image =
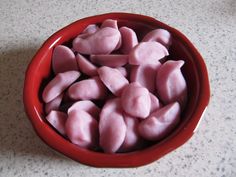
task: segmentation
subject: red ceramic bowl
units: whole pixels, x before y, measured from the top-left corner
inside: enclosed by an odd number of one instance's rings
[[[210,96],[210,91],[207,70],[203,59],[197,50],[189,40],[181,33],[177,30],[151,17],[141,15],[124,13],[111,13],[85,18],[77,21],[69,25],[55,33],[48,39],[46,41],[38,51],[29,65],[25,75],[24,92],[24,102],[25,110],[36,132],[41,139],[52,148],[73,159],[84,164],[97,167],[135,167],[148,164],[160,158],[166,154],[174,150],[183,144],[192,136],[196,129],[208,104]],[[181,117],[182,118],[181,122],[175,130],[167,137],[161,141],[142,150],[129,153],[106,154],[101,152],[95,152],[81,148],[73,144],[58,134],[45,120],[45,114],[43,110],[42,91],[51,74],[51,60],[52,52],[55,46],[65,43],[76,37],[88,24],[100,23],[106,19],[117,19],[119,26],[125,25],[133,28],[142,37],[146,32],[156,28],[163,28],[169,31],[173,37],[173,43],[170,49],[170,59],[180,59],[185,61],[185,64],[183,68],[183,73],[187,82],[188,92],[188,103]]]

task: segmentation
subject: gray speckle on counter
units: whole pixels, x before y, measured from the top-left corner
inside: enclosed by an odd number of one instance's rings
[[[196,177],[200,176],[215,177],[236,177],[236,171],[236,65],[236,0],[198,0],[194,1],[188,0],[173,1],[169,0],[162,0],[158,1],[152,0],[127,1],[117,0],[104,1],[92,0],[51,1],[41,0],[34,1],[30,0],[13,1],[0,0],[0,112],[0,177],[13,176],[25,177],[32,176],[69,176],[151,176],[177,176]],[[38,138],[24,112],[22,101],[22,93],[25,70],[32,57],[40,46],[50,35],[71,22],[84,17],[113,11],[120,11],[144,14],[154,17],[182,31],[197,47],[204,58],[208,68],[211,87],[211,101],[204,118],[196,133],[186,144],[152,164],[140,168],[124,169],[104,169],[92,168],[73,161],[52,150]]]

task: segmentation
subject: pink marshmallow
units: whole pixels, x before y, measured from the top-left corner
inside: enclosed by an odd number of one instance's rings
[[[100,112],[101,111],[100,108],[97,107],[92,101],[88,100],[84,100],[82,101],[78,101],[71,106],[68,110],[67,113],[69,114],[71,111],[76,110],[82,110],[88,113],[93,117],[98,120]]]
[[[155,41],[161,43],[163,45],[167,48],[170,46],[171,42],[171,35],[167,30],[161,29],[156,29],[151,31],[145,35],[142,41],[143,42]]]
[[[45,103],[47,103],[51,101],[63,92],[68,87],[75,81],[79,78],[80,74],[78,71],[68,71],[66,72],[57,74],[47,85],[44,89],[42,96]]]
[[[152,113],[157,110],[160,109],[161,105],[158,98],[154,95],[151,93],[149,93],[151,101],[151,106],[150,113]]]
[[[117,67],[116,69],[120,71],[123,76],[127,78],[128,77],[128,73],[125,67]]]
[[[130,28],[126,27],[121,27],[119,30],[121,34],[122,41],[121,52],[125,54],[129,54],[129,53],[132,49],[132,48],[138,44],[138,41],[136,33]]]
[[[92,34],[86,38],[85,39],[78,37],[73,40],[73,48],[78,52],[84,54],[108,54],[112,52],[116,47],[120,39],[120,32],[117,30],[113,28],[107,27],[105,27]]]
[[[53,51],[52,58],[52,67],[55,74],[73,70],[78,71],[78,69],[74,53],[73,52],[70,48],[67,47],[62,45],[57,45]]]
[[[108,19],[102,22],[104,23],[101,24],[101,28],[110,27],[118,30],[117,20]]]
[[[45,104],[45,111],[47,115],[50,111],[54,110],[58,110],[60,106],[63,96],[63,93],[60,94],[60,95],[55,98],[51,101]]]
[[[99,127],[100,141],[100,145],[105,152],[110,153],[115,153],[120,147],[124,141],[126,134],[126,125],[123,118],[121,105],[119,97],[114,99],[110,99],[109,102],[108,100],[102,109],[100,116]]]
[[[104,21],[103,22],[101,26],[101,28],[110,27],[115,29],[118,30],[118,27],[117,20],[108,19]],[[121,35],[118,43],[114,50],[116,50],[120,48],[122,40],[121,42]]]
[[[99,29],[99,27],[95,24],[91,24],[89,25],[83,30],[82,34],[92,34],[98,31]]]
[[[151,141],[157,141],[161,139],[167,135],[175,128],[178,123],[180,119],[180,106],[178,102],[174,102],[176,103],[172,103],[158,110],[153,113],[146,119],[139,124],[139,134],[144,138]]]
[[[84,148],[89,148],[89,149],[97,147],[98,143],[98,123],[91,115],[84,111],[79,109],[77,109],[70,112],[69,113],[68,118],[65,125],[66,133],[68,137],[72,143]]]
[[[78,65],[79,68],[81,72],[89,76],[96,76],[97,74],[97,67],[87,59],[83,56],[79,54],[77,54],[76,58]]]
[[[156,89],[156,85],[155,82],[158,68],[162,65],[161,64],[158,60],[155,60],[154,62],[141,65],[136,66],[132,66],[130,76],[130,81],[133,82],[137,82],[141,84],[142,86],[147,88],[150,92],[154,93]]]
[[[129,81],[123,76],[119,70],[112,68],[104,66],[98,69],[98,73],[100,78],[104,84],[114,95],[119,96],[121,95],[122,91],[123,90],[125,86],[129,84]]]
[[[62,112],[56,111],[54,111],[54,110],[50,112],[46,117],[47,120],[60,134],[65,135],[66,135],[65,130],[65,123],[67,119],[67,115],[66,114]]]
[[[92,55],[90,56],[90,60],[94,63],[98,64],[102,66],[115,67],[119,67],[124,65],[128,63],[128,55],[121,55],[113,54],[115,55],[111,54],[113,55]]]
[[[68,94],[70,98],[74,100],[78,100],[103,99],[107,94],[107,90],[105,86],[99,78],[100,77],[93,77],[93,78],[80,81],[72,85],[68,90]]]
[[[127,129],[125,139],[122,145],[119,150],[119,151],[124,152],[126,152],[137,149],[138,148],[142,138],[140,137],[138,132],[139,120],[137,118],[129,116],[130,115],[124,114],[124,120],[126,124]]]
[[[177,61],[168,60],[170,61],[165,62],[160,68],[157,73],[156,84],[157,92],[161,100],[166,104],[173,102],[178,101],[183,108],[185,104],[187,99],[187,85],[185,80],[181,72],[180,68],[184,65],[184,61],[181,60]]]
[[[134,117],[145,118],[149,115],[151,107],[151,100],[149,95],[149,91],[145,88],[140,85],[141,84],[136,83],[132,83],[127,86],[124,89],[121,96],[121,101],[123,109],[126,113]]]
[[[134,65],[142,65],[147,63],[151,63],[156,60],[159,60],[168,55],[169,55],[168,50],[161,44],[157,42],[141,42],[133,48],[129,54],[129,64]]]

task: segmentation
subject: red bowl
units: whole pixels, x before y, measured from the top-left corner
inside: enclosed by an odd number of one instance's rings
[[[35,55],[29,65],[25,75],[24,90],[24,94],[23,95],[25,110],[36,132],[41,139],[52,148],[73,159],[84,164],[97,167],[135,167],[148,164],[158,159],[182,145],[192,136],[196,129],[208,104],[210,96],[210,90],[206,66],[200,54],[190,41],[181,33],[177,30],[151,17],[136,14],[122,13],[109,13],[90,17],[79,20],[69,25],[52,35],[42,46]],[[178,60],[179,59],[184,60],[185,64],[183,68],[183,73],[187,82],[188,92],[188,103],[181,117],[182,118],[181,122],[174,131],[161,141],[142,150],[126,153],[109,154],[87,150],[79,147],[73,144],[58,134],[45,120],[45,114],[43,109],[42,92],[43,87],[50,77],[51,73],[51,59],[53,48],[58,45],[68,42],[77,36],[87,25],[95,23],[100,23],[106,19],[117,19],[119,26],[125,25],[133,28],[141,37],[146,33],[152,29],[161,28],[168,30],[173,35],[173,42],[170,51],[170,58]]]

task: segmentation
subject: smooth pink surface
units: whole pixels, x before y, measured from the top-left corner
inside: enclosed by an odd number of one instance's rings
[[[77,71],[78,69],[75,58],[75,56],[72,50],[66,46],[62,45],[57,45],[53,51],[52,60],[52,67],[55,74],[73,70]]]
[[[156,90],[156,83],[154,82],[156,79],[157,72],[161,64],[158,60],[156,60],[151,63],[146,63],[142,65],[134,66],[131,67],[130,77],[130,81],[133,82],[137,82],[141,84],[142,86],[147,88],[150,92],[154,93]]]
[[[69,97],[74,100],[88,100],[101,99],[105,97],[107,93],[107,90],[105,86],[99,78],[100,77],[94,77],[89,79],[83,80],[73,84],[69,89],[68,92]]]
[[[59,95],[51,101],[45,104],[45,111],[47,115],[50,111],[54,110],[58,110],[61,103],[63,97],[63,93],[62,93]]]
[[[130,28],[126,27],[121,27],[119,30],[121,34],[122,42],[121,48],[121,52],[125,54],[129,54],[129,53],[132,49],[132,48],[138,44],[138,41],[136,33]]]
[[[108,55],[92,55],[91,54],[90,59],[92,62],[102,66],[115,67],[120,67],[128,63],[128,55],[121,55],[115,54],[112,54]]]
[[[117,151],[120,147],[124,141],[126,134],[126,125],[124,121],[124,116],[123,118],[121,104],[119,97],[114,99],[112,99],[107,102],[106,103],[103,108],[100,115],[99,127],[100,141],[100,145],[105,152],[109,153],[113,153]]]
[[[129,54],[129,64],[134,65],[140,65],[151,62],[154,62],[155,60],[159,60],[169,55],[168,50],[161,44],[157,42],[153,42],[141,42],[133,48]]]
[[[54,79],[50,81],[44,89],[43,92],[42,96],[45,103],[47,103],[51,101],[59,95],[68,87],[77,79],[79,78],[80,74],[79,72],[75,71],[68,71],[66,72],[57,74]]]
[[[168,60],[160,68],[157,73],[156,84],[157,92],[161,100],[166,104],[177,101],[181,104],[182,108],[186,104],[187,98],[187,85],[182,73],[180,69],[184,64],[184,61],[181,60],[175,61]]]
[[[101,112],[100,108],[97,107],[92,101],[88,100],[84,100],[82,101],[78,101],[73,104],[68,110],[67,113],[69,114],[71,111],[76,110],[82,110],[88,113],[94,118],[98,120],[99,118],[100,110]]]
[[[151,93],[149,93],[150,97],[151,103],[150,113],[152,113],[157,110],[161,107],[161,105],[158,98],[154,95]]]
[[[125,87],[125,86],[129,84],[129,81],[124,77],[120,71],[114,68],[110,68],[110,67],[103,66],[98,69],[98,73],[100,78],[104,84],[114,95],[119,96],[120,96],[122,92]]]
[[[107,19],[106,21],[105,19],[101,25],[101,28],[110,27],[118,30],[117,20]]]
[[[57,111],[52,110],[46,117],[46,119],[60,134],[64,135],[66,134],[65,131],[65,123],[67,119],[67,115],[65,113]]]
[[[81,72],[89,76],[96,76],[97,74],[97,67],[87,59],[83,56],[79,54],[76,55],[76,61],[77,59],[78,66]]]
[[[155,41],[160,43],[166,47],[167,49],[170,46],[171,42],[171,35],[167,30],[161,29],[156,29],[151,31],[147,34],[146,34],[142,40],[142,42]]]
[[[93,148],[97,147],[98,143],[98,122],[89,114],[84,111],[79,109],[75,109],[75,110],[69,112],[68,117],[68,118],[65,125],[66,133],[68,137],[72,143],[84,148]]]
[[[24,94],[23,94],[25,110],[37,134],[46,144],[70,158],[87,165],[99,167],[135,167],[148,164],[160,158],[184,144],[193,134],[208,104],[210,96],[210,89],[206,65],[205,64],[203,59],[197,50],[189,40],[181,33],[177,30],[151,17],[136,14],[122,13],[110,13],[86,18],[77,21],[57,32],[48,39],[45,42],[35,55],[29,65],[25,74],[24,90]],[[154,29],[161,28],[168,30],[172,35],[172,47],[170,47],[170,57],[173,56],[177,59],[182,59],[186,62],[183,68],[183,72],[188,86],[188,101],[185,110],[181,116],[181,120],[177,128],[162,141],[156,143],[141,150],[130,153],[114,154],[106,154],[102,152],[96,152],[82,149],[78,146],[74,145],[62,137],[49,126],[45,119],[45,114],[43,108],[42,98],[38,95],[42,94],[41,84],[45,83],[44,78],[51,78],[51,60],[53,48],[58,45],[62,44],[74,38],[90,24],[100,23],[109,18],[113,19],[117,19],[120,26],[128,26],[134,28],[141,36],[145,35],[147,31]]]
[[[119,150],[119,151],[124,152],[132,151],[133,150],[137,149],[142,138],[140,136],[138,132],[138,128],[139,122],[138,118],[132,117],[126,114],[123,114],[125,123],[127,128],[125,138],[123,143]]]
[[[82,38],[78,37],[73,40],[73,48],[78,52],[82,54],[108,54],[112,52],[116,47],[120,39],[120,32],[117,30],[113,28],[107,27],[105,27],[92,34],[86,38]]]
[[[174,103],[168,104],[168,105],[154,112],[146,119],[139,124],[139,129],[138,127],[139,133],[143,138],[144,138],[148,140],[155,141],[159,140],[167,135],[172,130],[174,129],[179,122],[180,120],[180,113],[181,111],[180,106],[178,102],[176,102]]]
[[[141,118],[145,118],[149,115],[151,106],[151,102],[148,90],[137,83],[131,83],[125,87],[122,93],[121,98],[121,103],[124,111],[128,114],[135,117]]]

